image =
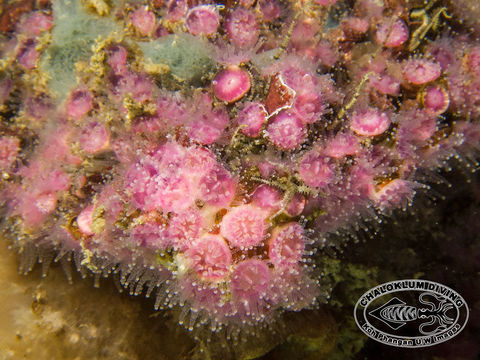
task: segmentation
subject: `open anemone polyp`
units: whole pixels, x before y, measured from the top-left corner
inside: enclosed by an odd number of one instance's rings
[[[239,196],[239,185],[237,177],[226,169],[213,152],[197,145],[184,146],[172,141],[168,141],[149,154],[141,154],[126,170],[124,177],[120,177],[122,184],[113,182],[111,186],[126,189],[123,193],[116,192],[122,205],[131,204],[137,213],[123,220],[127,215],[123,213],[110,214],[119,221],[129,222],[128,228],[118,233],[122,243],[128,244],[136,259],[151,259],[146,270],[150,274],[152,267],[167,273],[169,278],[168,297],[157,303],[157,307],[180,304],[191,311],[191,317],[201,317],[200,323],[209,322],[212,329],[220,329],[226,324],[231,325],[256,322],[273,318],[279,308],[294,305],[294,300],[299,297],[297,289],[300,283],[304,304],[313,305],[318,291],[317,284],[312,278],[304,257],[308,255],[308,248],[312,242],[300,224],[294,221],[289,224],[297,231],[288,231],[270,220],[271,209],[248,203]],[[122,206],[114,206],[100,202],[93,203],[96,209],[103,209],[103,217],[110,217],[109,213],[115,208],[122,212]],[[285,282],[285,272],[293,279]],[[92,237],[92,241],[102,234],[103,230]],[[91,216],[96,216],[93,209]],[[107,196],[106,201],[112,200]]]
[[[2,38],[0,85],[1,117],[0,158],[3,234],[22,255],[21,272],[30,271],[38,257],[46,266],[50,260],[66,262],[72,258],[81,274],[93,273],[97,279],[115,272],[132,294],[156,295],[155,308],[182,307],[179,319],[188,329],[208,327],[214,331],[251,329],[273,323],[284,311],[308,309],[327,298],[316,259],[335,234],[354,233],[368,221],[408,207],[423,184],[421,174],[436,173],[453,157],[471,157],[479,143],[480,85],[478,44],[464,35],[453,43],[450,38],[419,45],[414,58],[408,48],[408,34],[418,34],[404,18],[382,16],[390,11],[379,1],[356,1],[354,18],[339,7],[330,18],[326,13],[338,5],[336,1],[295,2],[259,1],[227,2],[229,6],[199,5],[189,8],[186,1],[153,2],[153,8],[113,2],[104,8],[84,8],[85,2],[54,0],[50,11],[26,13],[8,41]],[[409,6],[396,3],[395,14],[409,14]],[[328,18],[328,29],[321,21]]]

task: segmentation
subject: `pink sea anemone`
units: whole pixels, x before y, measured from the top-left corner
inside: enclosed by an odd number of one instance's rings
[[[222,237],[215,235],[206,235],[193,242],[185,253],[185,255],[191,263],[192,268],[199,277],[205,280],[213,281],[217,281],[224,278],[229,272],[229,268],[232,262],[232,257],[228,246]]]
[[[246,48],[253,47],[257,42],[259,35],[258,23],[254,12],[244,8],[240,7],[232,12],[225,21],[225,29],[229,39],[232,44],[239,48]]]
[[[144,7],[140,7],[132,13],[131,18],[132,23],[135,28],[141,36],[146,36],[152,33],[155,27],[155,14],[149,10]]]
[[[220,227],[220,232],[228,241],[232,247],[247,248],[259,245],[263,241],[266,234],[266,213],[257,207],[252,205],[241,205],[233,208],[223,217]]]
[[[367,109],[363,109],[353,113],[351,117],[350,126],[351,130],[355,132],[356,134],[364,136],[374,136],[379,135],[383,133],[387,130],[390,125],[391,121],[387,114],[376,109],[369,108]]]
[[[287,111],[281,111],[278,115],[277,114],[268,125],[266,130],[268,137],[272,143],[280,149],[289,150],[299,147],[305,140],[306,136],[306,129],[299,117],[295,114]]]
[[[314,150],[304,155],[301,160],[298,170],[301,177],[305,184],[312,187],[324,187],[333,181],[335,174],[335,168],[333,163],[329,158]]]
[[[196,35],[211,35],[215,33],[219,25],[219,17],[218,12],[215,6],[211,5],[201,5],[191,8],[187,14],[185,22],[187,29],[191,34]]]
[[[409,34],[408,27],[402,19],[387,19],[379,26],[377,30],[375,39],[378,44],[390,48],[397,47],[402,45],[409,39]]]
[[[86,114],[92,109],[93,103],[93,96],[91,92],[87,90],[81,89],[77,89],[72,92],[69,97],[66,104],[66,111],[68,116],[76,120],[77,120]]]
[[[449,95],[447,91],[442,86],[438,86],[432,85],[425,88],[422,94],[422,101],[425,108],[426,109],[431,112],[438,115],[444,113],[448,109],[449,105]]]
[[[231,66],[219,72],[213,80],[212,83],[215,96],[219,99],[228,103],[231,103],[240,99],[250,90],[251,84],[250,76],[247,71],[236,66]]]
[[[90,205],[83,209],[77,218],[77,224],[79,229],[81,233],[87,236],[95,235],[94,234],[92,227],[93,216],[94,210],[94,205]]]
[[[270,270],[265,262],[254,259],[250,259],[237,264],[232,275],[232,291],[238,314],[243,314],[249,317],[263,317],[267,311],[267,297],[269,294],[271,275]]]
[[[421,85],[436,80],[441,74],[441,68],[439,64],[435,62],[429,60],[421,59],[414,59],[407,61],[404,67],[403,73],[406,80],[415,85]]]
[[[240,131],[245,134],[252,137],[257,137],[259,136],[263,126],[266,124],[266,120],[267,114],[265,107],[260,103],[254,102],[249,102],[251,103],[246,103],[242,110],[241,110],[237,116],[238,125],[243,126]]]
[[[272,235],[269,241],[269,250],[268,252],[269,258],[276,268],[287,268],[291,267],[294,268],[301,260],[305,246],[305,237],[304,230],[300,224],[296,223],[288,223],[273,230]]]

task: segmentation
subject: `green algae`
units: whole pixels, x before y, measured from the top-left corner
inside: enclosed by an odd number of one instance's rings
[[[117,32],[121,30],[121,26],[111,19],[98,16],[85,10],[79,0],[55,0],[53,3],[53,11],[54,25],[51,35],[51,41],[49,45],[42,56],[40,63],[40,70],[48,74],[48,87],[59,100],[62,100],[71,89],[77,85],[77,79],[75,71],[75,64],[80,61],[88,61],[93,54],[92,47],[98,37],[106,37],[113,32]]]
[[[216,68],[216,64],[212,57],[212,50],[208,44],[202,40],[194,36],[186,34],[176,35],[178,34],[171,34],[151,42],[139,42],[138,44],[144,55],[145,60],[157,65],[165,65],[169,67],[170,73],[177,81],[186,83],[190,85],[200,86],[201,84],[209,74],[213,74]]]

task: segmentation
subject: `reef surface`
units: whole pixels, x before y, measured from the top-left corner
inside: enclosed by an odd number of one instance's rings
[[[0,108],[0,200],[2,208],[2,235],[20,256],[20,272],[27,273],[40,261],[45,274],[51,262],[61,263],[70,282],[72,265],[84,277],[93,276],[97,286],[101,278],[111,276],[132,295],[153,296],[155,309],[170,309],[171,316],[191,332],[205,354],[214,351],[208,343],[222,343],[224,348],[256,339],[261,345],[231,356],[242,358],[257,357],[288,337],[299,322],[295,314],[309,314],[320,323],[318,346],[328,352],[336,342],[326,336],[340,331],[328,315],[312,311],[328,301],[345,265],[330,255],[352,242],[372,237],[385,219],[408,207],[418,198],[442,198],[431,186],[448,183],[442,171],[475,172],[480,141],[480,46],[471,23],[462,21],[464,8],[447,1],[276,1],[228,1],[224,3],[179,0],[143,2],[56,0],[6,4],[1,17]],[[349,272],[363,279],[366,273],[354,267]]]

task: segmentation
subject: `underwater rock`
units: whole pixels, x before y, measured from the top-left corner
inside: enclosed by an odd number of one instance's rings
[[[189,330],[207,355],[240,358],[259,356],[290,336],[287,325],[295,312],[307,313],[328,302],[333,286],[322,260],[333,250],[375,233],[384,219],[410,206],[423,193],[433,193],[431,186],[443,181],[439,174],[456,162],[475,172],[480,138],[480,75],[477,68],[478,40],[469,35],[460,18],[450,17],[446,8],[433,2],[421,8],[410,2],[395,2],[395,6],[376,1],[360,0],[349,6],[343,1],[227,2],[223,4],[200,4],[177,0],[156,1],[149,5],[111,1],[52,0],[51,6],[34,6],[21,17],[20,25],[0,39],[1,65],[0,203],[2,211],[1,235],[20,256],[20,272],[27,273],[40,261],[46,270],[51,261],[74,268],[83,276],[93,276],[97,285],[102,277],[113,277],[132,295],[154,297],[154,309],[170,310],[177,322]],[[326,356],[331,347],[335,325],[325,314],[329,326],[320,327],[316,337],[308,333],[297,344],[317,343],[319,356]],[[445,36],[437,32],[450,26],[456,30]],[[223,351],[207,344],[221,342]]]

